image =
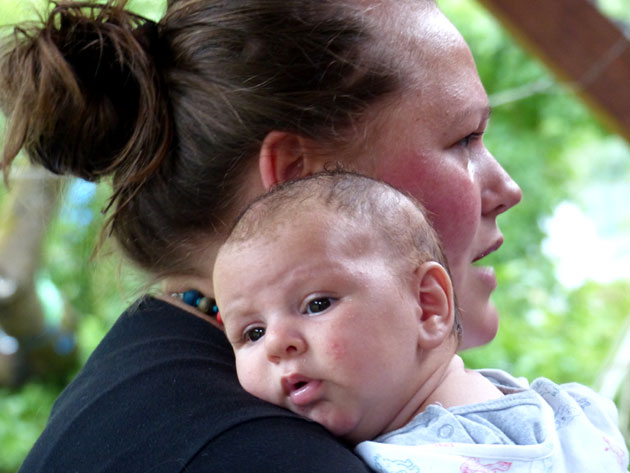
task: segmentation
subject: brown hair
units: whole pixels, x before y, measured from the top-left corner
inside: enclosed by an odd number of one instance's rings
[[[257,153],[265,136],[272,130],[290,131],[339,145],[350,138],[342,132],[374,101],[399,88],[395,71],[377,59],[370,29],[345,3],[334,0],[170,0],[164,18],[157,24],[125,10],[126,0],[109,0],[105,5],[88,2],[54,2],[47,18],[35,27],[16,27],[11,40],[5,43],[0,61],[0,105],[9,118],[2,164],[5,173],[20,149],[25,148],[31,160],[58,174],[71,174],[93,181],[111,175],[113,191],[109,206],[113,209],[107,227],[133,261],[157,277],[190,272],[196,241],[221,229],[238,206],[245,169]]]
[[[339,169],[312,174],[304,178],[283,183],[252,201],[237,218],[224,245],[228,246],[259,237],[273,237],[275,231],[281,231],[284,224],[298,222],[301,216],[319,207],[334,212],[336,216],[345,217],[359,228],[378,235],[378,239],[385,241],[393,264],[400,262],[406,267],[410,262],[414,267],[429,261],[439,262],[448,272],[448,264],[438,237],[427,218],[425,209],[414,197],[380,180]],[[455,317],[453,330],[459,339],[462,332],[459,311],[455,302]],[[335,225],[332,221],[325,221],[321,225]],[[405,200],[412,205],[405,205]]]

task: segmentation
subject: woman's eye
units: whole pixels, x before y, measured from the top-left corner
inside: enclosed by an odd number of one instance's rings
[[[244,339],[247,341],[251,342],[255,342],[259,340],[263,337],[265,333],[265,329],[262,327],[256,327],[248,330],[244,332]]]
[[[462,146],[467,147],[472,143],[482,138],[484,133],[480,132],[476,132],[468,135],[459,141],[458,144]]]
[[[323,297],[317,298],[312,300],[307,303],[306,308],[306,313],[310,315],[322,312],[328,309],[333,303],[333,299],[329,297]]]

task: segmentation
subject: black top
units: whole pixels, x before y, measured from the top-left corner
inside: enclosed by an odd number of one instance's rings
[[[220,330],[187,312],[157,299],[146,298],[122,315],[101,342],[77,376],[55,402],[47,426],[21,467],[20,472],[71,473],[114,472],[118,473],[227,472],[301,472],[365,472],[370,471],[351,451],[336,440],[322,427],[281,408],[263,402],[247,394],[238,384],[232,350]]]

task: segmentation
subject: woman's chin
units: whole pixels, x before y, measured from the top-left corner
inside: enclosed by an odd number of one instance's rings
[[[489,299],[483,308],[480,307],[477,311],[465,313],[465,310],[462,310],[463,315],[462,319],[463,329],[463,333],[462,342],[459,349],[460,351],[485,345],[493,340],[497,334],[499,326],[499,317],[497,309]]]

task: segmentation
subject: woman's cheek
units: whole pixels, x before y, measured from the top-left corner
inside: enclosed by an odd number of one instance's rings
[[[471,253],[472,245],[480,220],[480,197],[475,192],[475,186],[469,180],[454,180],[450,182],[445,182],[436,188],[430,196],[426,198],[424,204],[428,211],[433,225],[439,236],[449,260],[462,253]]]
[[[448,153],[438,153],[431,155],[424,155],[410,152],[394,154],[386,161],[382,161],[376,172],[377,177],[404,191],[408,192],[421,202],[428,212],[429,218],[441,241],[452,271],[456,271],[457,266],[470,264],[475,255],[473,245],[481,214],[481,195],[472,175],[459,157]]]

